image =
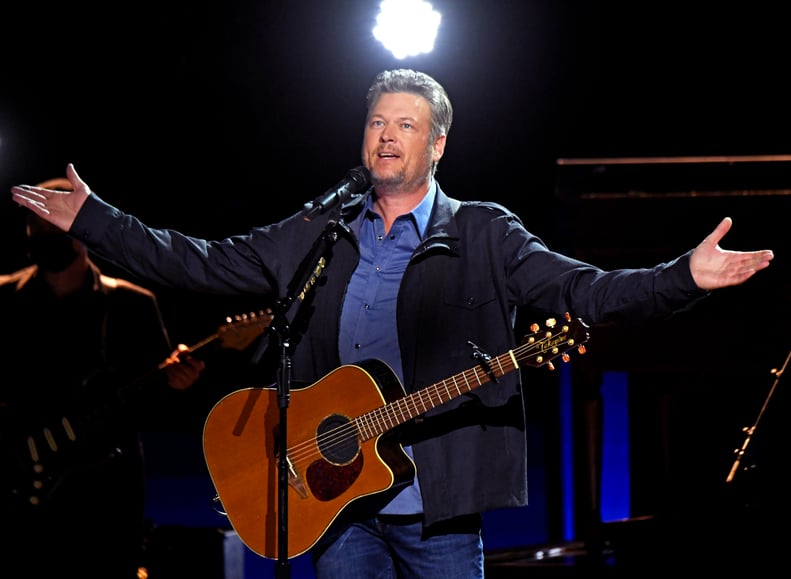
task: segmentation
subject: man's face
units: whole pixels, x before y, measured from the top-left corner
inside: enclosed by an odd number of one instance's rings
[[[430,134],[431,124],[429,103],[423,97],[409,93],[383,93],[372,109],[365,128],[363,144],[363,162],[370,171],[373,183],[378,189],[393,188],[410,192],[426,183],[430,175],[432,162],[439,160],[444,149],[445,137],[441,136],[435,143],[430,142]]]

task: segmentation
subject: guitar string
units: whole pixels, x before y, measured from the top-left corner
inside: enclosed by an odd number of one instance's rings
[[[413,403],[415,399],[428,397],[429,404],[432,409],[443,401],[443,390],[449,401],[452,397],[447,384],[456,379],[454,376],[378,408],[364,414],[299,445],[303,447],[303,454],[289,451],[289,456],[295,464],[307,459],[312,461],[314,456],[321,453],[322,448],[328,451],[335,449],[351,440],[362,438],[367,441],[376,435],[402,423],[420,413],[419,406],[426,408],[426,403]],[[476,368],[462,372],[467,392],[489,381],[485,375],[485,380],[481,380]],[[470,386],[469,374],[474,374],[476,384]],[[462,391],[457,384],[455,388],[461,395]],[[364,433],[373,433],[370,437]]]
[[[425,388],[406,397],[402,398],[387,405],[373,410],[359,417],[302,444],[303,448],[302,455],[298,452],[288,453],[293,463],[300,463],[306,460],[310,462],[322,454],[321,447],[326,452],[355,439],[359,439],[365,431],[377,434],[380,429],[382,433],[387,429],[381,425],[392,427],[403,422],[398,420],[394,408],[406,408],[398,415],[403,416],[405,412],[411,415],[409,408],[412,401],[419,397],[422,401],[426,395],[432,409],[442,402],[442,390],[449,394],[447,384],[454,380],[455,376]],[[477,367],[465,371],[458,376],[464,376],[464,381],[467,385],[467,393],[477,386],[470,386],[471,374],[478,386],[490,381],[487,375],[481,380]],[[417,415],[418,404],[413,404],[412,407]],[[369,428],[361,429],[360,424],[367,424]],[[364,437],[364,441],[370,439],[374,435]],[[421,406],[425,407],[427,403],[423,402]]]
[[[290,448],[288,452],[290,461],[293,465],[315,460],[322,455],[322,448],[328,451],[347,444],[350,440],[359,439],[363,432],[359,425],[364,424],[372,426],[366,429],[374,434],[363,439],[367,440],[420,414],[417,403],[411,404],[419,397],[425,412],[423,395],[428,393],[432,408],[436,407],[435,401],[441,404],[463,394],[456,382],[457,377],[463,378],[467,388],[466,393],[492,380],[485,371],[481,382],[480,367],[473,367],[386,405],[368,412],[346,423],[321,434],[317,437],[299,443]],[[501,376],[518,368],[514,363],[505,364],[505,371],[502,362],[509,361],[511,352],[519,362],[527,358],[527,354],[557,336],[547,332],[544,337],[533,342],[524,343],[491,360],[499,363]],[[543,361],[541,365],[549,362],[563,353],[559,351]],[[458,395],[452,395],[447,386],[452,382]],[[470,374],[478,384],[470,385]],[[447,400],[443,399],[441,390],[446,391]]]
[[[455,397],[451,395],[446,385],[457,377],[455,376],[439,382],[384,406],[373,410],[351,421],[322,434],[317,437],[296,445],[289,452],[289,457],[293,465],[321,455],[321,448],[328,450],[335,448],[340,444],[346,444],[349,440],[358,438],[358,434],[363,434],[357,425],[367,416],[372,418],[367,423],[372,424],[375,433],[385,421],[374,418],[388,415],[390,426],[381,430],[382,432],[405,421],[394,420],[395,413],[387,410],[408,405],[414,398],[435,392],[436,398],[429,397],[429,401],[436,400],[440,403],[447,401],[442,399],[441,386],[448,393],[449,399]],[[552,336],[547,334],[543,339],[518,346],[512,351],[519,360],[523,359],[525,353],[542,345]],[[469,384],[468,374],[473,374],[479,386],[490,381],[490,377],[484,373],[485,380],[481,382],[478,366],[467,370],[458,375],[465,378],[465,383]],[[510,359],[510,351],[495,358],[497,362]],[[517,368],[513,367],[504,372],[501,368],[500,376]],[[468,386],[468,392],[475,388]],[[318,440],[327,442],[320,445]],[[297,451],[301,447],[304,452]],[[366,440],[374,437],[369,435]]]
[[[448,400],[453,398],[447,385],[453,382],[457,391],[461,394],[459,387],[455,382],[457,376],[464,377],[468,392],[475,388],[469,385],[468,374],[472,373],[479,385],[490,381],[488,375],[482,383],[480,379],[479,369],[475,367],[467,370],[456,376],[444,380],[398,400],[388,405],[369,412],[354,420],[322,434],[319,438],[328,443],[321,446],[326,450],[336,448],[338,444],[345,444],[351,439],[350,434],[357,438],[355,433],[364,434],[357,425],[362,424],[362,419],[367,416],[371,417],[380,416],[388,417],[390,426],[381,432],[401,423],[414,416],[409,409],[410,403],[419,397],[422,401],[423,394],[430,394],[433,390],[439,403],[444,403],[441,390],[443,386],[448,396]],[[305,458],[296,449],[301,446],[309,445],[308,454],[308,459],[312,460],[318,448],[320,455],[322,450],[312,443],[318,439],[314,438],[294,447],[295,453],[288,453],[293,463],[303,462]],[[519,346],[513,351],[520,360],[524,353],[541,345],[552,336],[547,334],[544,339]],[[405,408],[409,418],[400,421],[394,420],[395,412],[388,412],[388,409]],[[496,358],[498,362],[510,359],[510,351]],[[372,420],[368,422],[373,426],[375,434],[381,421]],[[561,353],[557,352],[544,362],[549,362]],[[516,368],[511,368],[507,370],[501,370],[500,376]],[[418,407],[416,403],[413,407],[416,416]],[[369,435],[366,440],[374,437]],[[429,401],[433,400],[430,396]]]

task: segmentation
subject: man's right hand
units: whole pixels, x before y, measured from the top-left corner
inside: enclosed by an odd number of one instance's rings
[[[11,188],[12,200],[21,206],[29,209],[41,217],[64,231],[69,231],[79,211],[91,193],[90,188],[80,178],[72,164],[67,164],[66,177],[72,185],[73,191],[64,191],[48,189],[29,185],[18,185]]]
[[[189,347],[185,344],[178,344],[177,347],[165,361],[165,370],[168,385],[177,390],[185,390],[191,387],[199,378],[206,366],[203,361],[189,355]]]

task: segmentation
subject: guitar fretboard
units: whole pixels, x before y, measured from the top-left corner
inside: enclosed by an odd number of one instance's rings
[[[369,440],[403,423],[519,368],[519,362],[526,362],[535,367],[548,365],[552,368],[551,360],[561,355],[566,362],[570,358],[566,352],[575,346],[582,350],[582,345],[588,338],[585,325],[581,321],[568,318],[565,323],[558,326],[553,318],[547,322],[548,329],[542,333],[537,325],[533,325],[533,333],[526,336],[518,347],[493,358],[478,352],[481,364],[419,390],[398,400],[364,414],[354,419],[353,423],[360,441]]]
[[[477,388],[497,378],[518,368],[517,361],[512,352],[508,352],[487,361],[488,369],[477,366],[431,385],[375,410],[362,415],[354,420],[361,440],[368,440],[428,411]]]

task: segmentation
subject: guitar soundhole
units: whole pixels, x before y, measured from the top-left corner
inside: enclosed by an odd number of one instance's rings
[[[340,415],[330,415],[319,424],[317,436],[318,446],[321,453],[326,460],[337,465],[346,465],[353,461],[360,450],[356,434],[356,430],[352,427],[348,418]]]
[[[363,458],[357,438],[356,431],[347,417],[336,415],[331,415],[323,420],[319,425],[317,435],[317,444],[323,459],[314,461],[307,469],[306,474],[308,485],[317,499],[321,501],[330,501],[340,496],[352,486],[362,472]]]

